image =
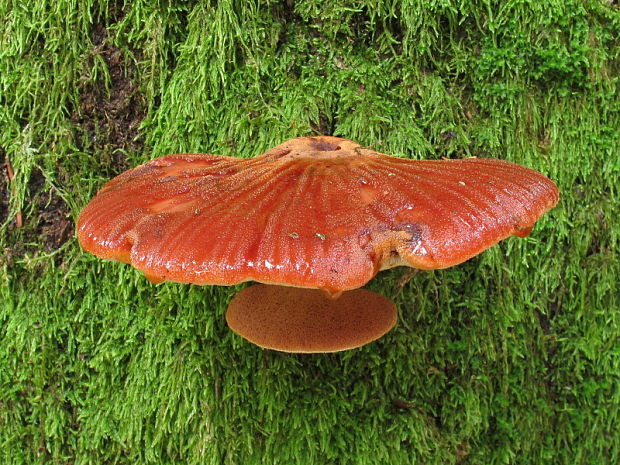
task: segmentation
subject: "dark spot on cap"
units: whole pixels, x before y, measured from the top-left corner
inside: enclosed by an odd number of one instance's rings
[[[311,138],[310,141],[312,149],[319,151],[333,151],[340,150],[340,146],[334,143],[327,141],[322,138]]]
[[[291,150],[283,149],[273,155],[275,159],[283,157],[291,153]]]
[[[423,226],[419,223],[403,223],[401,224],[397,224],[392,227],[392,231],[401,231],[405,232],[411,236],[406,242],[418,242],[422,240],[423,232]]]
[[[363,228],[358,234],[358,244],[361,249],[365,250],[369,243],[371,242],[372,238],[372,234],[370,229],[368,228]]]

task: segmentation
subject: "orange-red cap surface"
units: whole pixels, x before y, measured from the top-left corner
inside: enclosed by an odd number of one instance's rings
[[[536,221],[559,201],[556,184],[537,171],[498,159],[412,160],[382,155],[348,140],[332,137],[294,138],[250,160],[203,154],[167,155],[128,171],[109,181],[81,213],[78,222],[78,238],[84,249],[100,257],[128,262],[155,281],[167,280],[190,283],[230,285],[250,280],[302,287],[320,288],[334,293],[364,286],[379,270],[401,265],[427,269],[444,268],[463,262],[511,235],[527,236]]]
[[[315,353],[334,352],[356,348],[378,339],[394,327],[397,320],[397,314],[395,306],[390,300],[376,293],[363,289],[357,289],[345,292],[337,300],[329,299],[320,290],[258,284],[246,288],[237,294],[231,301],[226,314],[227,323],[234,332],[260,347],[288,352]]]

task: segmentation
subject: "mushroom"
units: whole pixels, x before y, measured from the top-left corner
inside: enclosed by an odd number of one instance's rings
[[[450,267],[471,258],[510,235],[527,236],[536,221],[559,201],[556,184],[538,172],[503,160],[475,158],[442,160],[408,160],[379,153],[346,139],[324,136],[292,139],[250,159],[203,154],[180,154],[163,156],[128,171],[109,181],[82,211],[77,222],[78,238],[84,249],[100,257],[130,263],[153,282],[170,281],[208,285],[233,285],[248,281],[272,284],[249,287],[232,300],[227,317],[231,329],[261,346],[288,351],[332,351],[355,347],[380,337],[396,323],[394,305],[382,296],[370,298],[369,291],[348,293],[365,285],[381,270],[403,265],[426,270]],[[357,338],[350,334],[363,323],[370,330]]]

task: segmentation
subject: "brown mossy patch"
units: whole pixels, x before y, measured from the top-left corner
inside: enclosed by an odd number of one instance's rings
[[[28,204],[22,213],[23,219],[23,225],[18,228],[14,220],[9,224],[8,237],[8,242],[11,246],[5,249],[5,259],[10,262],[14,258],[28,256],[36,256],[41,253],[51,253],[58,249],[73,236],[74,228],[69,209],[64,201],[53,189],[46,186],[45,177],[39,170],[34,170],[30,179],[28,191]]]
[[[146,115],[147,107],[146,102],[137,85],[137,69],[133,60],[123,55],[122,51],[111,44],[109,32],[102,23],[93,24],[91,35],[93,46],[87,65],[88,69],[79,85],[79,107],[74,110],[71,119],[76,124],[82,150],[96,153],[101,167],[110,169],[111,174],[122,172],[128,168],[126,161],[126,153],[139,151],[144,144],[139,132],[139,126]],[[107,67],[109,80],[99,79],[94,80],[89,77],[94,68],[96,58],[101,58]]]
[[[38,170],[31,179],[30,187],[31,193],[34,203],[34,213],[29,219],[34,222],[34,235],[42,245],[46,252],[51,252],[59,248],[72,237],[74,228],[69,209],[66,204],[53,188],[46,188],[45,181],[41,173]]]

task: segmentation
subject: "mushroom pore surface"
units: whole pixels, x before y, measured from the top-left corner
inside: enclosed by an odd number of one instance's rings
[[[226,314],[227,323],[234,332],[255,344],[264,348],[288,352],[314,353],[342,351],[362,346],[384,335],[395,325],[397,318],[396,306],[388,299],[371,291],[360,289],[344,292],[341,297],[335,300],[327,298],[319,290],[257,284],[246,288],[237,294],[231,301]]]

